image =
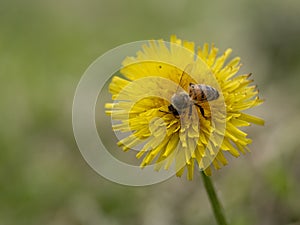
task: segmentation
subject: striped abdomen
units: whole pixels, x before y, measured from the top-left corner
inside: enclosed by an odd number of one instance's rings
[[[210,86],[202,84],[194,84],[190,83],[189,88],[189,95],[191,99],[197,102],[203,102],[210,101],[218,99],[219,95],[219,92],[214,88]]]

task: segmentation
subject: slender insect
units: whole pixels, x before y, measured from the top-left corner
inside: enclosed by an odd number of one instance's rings
[[[189,117],[191,116],[192,112],[192,107],[193,105],[197,106],[200,110],[202,116],[206,119],[208,118],[205,115],[204,110],[201,104],[206,102],[215,100],[219,98],[219,92],[214,88],[208,85],[202,84],[196,84],[190,83],[188,89],[188,93],[184,91],[178,93],[178,88],[181,82],[183,75],[187,72],[185,71],[191,70],[192,66],[192,64],[188,64],[187,66],[181,75],[180,79],[179,84],[175,93],[171,98],[171,104],[168,106],[169,112],[176,116],[182,115],[188,111],[189,113]]]

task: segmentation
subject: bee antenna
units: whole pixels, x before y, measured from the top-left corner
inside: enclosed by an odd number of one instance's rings
[[[188,64],[185,68],[182,73],[177,87],[176,92],[176,94],[178,90],[182,80],[184,74],[187,73],[187,74],[191,72],[193,64],[192,66],[192,64]]]
[[[180,78],[177,88],[175,93],[177,93],[182,79],[184,72],[185,71],[183,71]]]

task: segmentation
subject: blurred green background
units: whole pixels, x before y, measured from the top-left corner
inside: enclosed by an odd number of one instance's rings
[[[164,0],[141,1],[135,0],[124,1],[44,0],[10,1],[0,0],[0,98],[1,102],[0,135],[0,225],[96,225],[141,224],[145,225],[216,224],[200,177],[191,182],[174,177],[162,183],[146,187],[126,187],[108,181],[96,174],[86,163],[78,150],[72,133],[71,112],[73,97],[76,86],[87,67],[100,55],[121,44],[138,40],[163,38],[167,41],[172,33],[183,39],[194,41],[198,44],[205,42],[214,42],[221,51],[229,47],[233,48],[235,56],[241,56],[243,64],[242,72],[251,72],[260,89],[260,96],[266,100],[265,104],[248,112],[266,119],[265,127],[252,126],[246,130],[254,141],[250,147],[253,152],[237,159],[229,158],[229,165],[214,173],[213,178],[230,224],[237,225],[261,224],[265,225],[300,224],[300,185],[299,154],[300,142],[299,136],[300,118],[299,110],[300,58],[300,1],[294,0],[280,1],[236,0],[228,1]]]

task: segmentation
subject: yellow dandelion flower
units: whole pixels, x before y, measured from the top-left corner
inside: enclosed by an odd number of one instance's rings
[[[218,49],[207,44],[196,49],[194,43],[181,40],[171,35],[171,42],[157,41],[151,41],[140,50],[135,57],[127,57],[123,62],[123,67],[120,71],[123,76],[114,76],[109,87],[114,102],[106,104],[107,113],[112,117],[114,131],[125,133],[118,143],[125,151],[132,149],[138,149],[137,158],[141,159],[141,168],[154,163],[157,170],[163,168],[168,169],[175,164],[176,175],[181,176],[187,168],[187,179],[192,179],[195,166],[204,171],[207,175],[211,174],[211,167],[218,169],[227,164],[224,152],[228,152],[233,156],[237,157],[249,150],[247,146],[251,141],[240,127],[248,126],[252,123],[261,125],[265,122],[261,119],[247,114],[242,111],[261,104],[256,86],[251,85],[250,74],[236,75],[240,68],[240,58],[236,57],[230,61],[226,62],[232,50],[228,48],[222,55],[218,56]]]

